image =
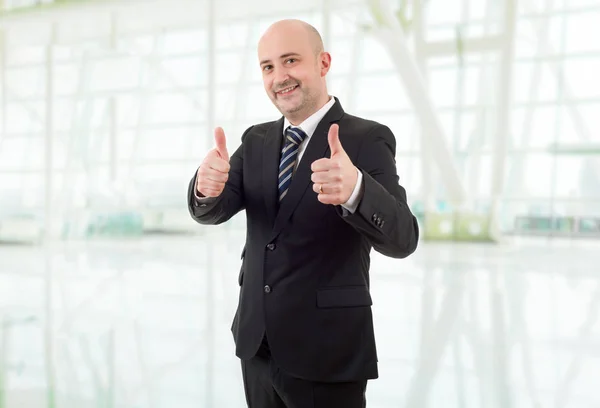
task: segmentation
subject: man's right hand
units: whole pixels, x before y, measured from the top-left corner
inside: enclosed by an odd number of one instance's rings
[[[206,197],[218,197],[222,192],[228,179],[230,167],[225,135],[223,129],[219,127],[215,129],[215,139],[216,147],[209,152],[203,161],[197,172],[197,178],[196,186],[197,192]]]

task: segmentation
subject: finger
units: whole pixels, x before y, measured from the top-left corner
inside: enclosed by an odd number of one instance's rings
[[[213,169],[222,173],[228,173],[230,169],[230,165],[226,160],[219,158],[213,157],[211,157],[207,158],[205,163],[208,169]]]
[[[333,160],[328,158],[323,158],[313,162],[311,165],[311,170],[314,172],[322,172],[340,168],[340,164],[337,160]]]
[[[338,205],[342,203],[340,199],[340,194],[338,193],[331,193],[325,192],[327,188],[323,188],[324,193],[320,194],[318,194],[317,198],[321,203],[325,204],[329,204]]]
[[[206,174],[202,174],[203,179],[223,184],[227,182],[229,177],[228,173],[224,173],[212,170],[209,170]]]
[[[313,186],[313,191],[318,194],[320,195],[324,195],[327,194],[327,190],[328,186],[326,184],[320,183],[314,183]]]
[[[332,124],[329,130],[328,135],[328,141],[330,149],[331,155],[332,156],[339,154],[344,152],[344,150],[339,139],[339,125],[335,124]]]
[[[320,193],[317,197],[318,201],[324,204],[337,204],[337,202],[335,202],[331,195],[321,194]]]
[[[312,188],[315,193],[322,195],[337,195],[342,192],[340,191],[342,190],[340,185],[324,183],[313,183],[313,184]]]
[[[215,138],[216,148],[221,158],[226,161],[229,162],[229,155],[227,149],[226,143],[226,139],[224,131],[221,127],[217,127],[215,130]]]
[[[208,164],[203,164],[198,171],[197,178],[204,180],[209,180],[217,182],[225,183],[229,178],[229,173],[220,171],[212,168],[207,165]]]
[[[203,196],[208,197],[218,197],[222,192],[222,190],[206,189],[207,188],[203,189],[198,189],[198,190]]]
[[[199,181],[196,186],[197,191],[198,191],[203,195],[207,197],[212,197],[220,195],[224,188],[220,187],[216,185],[211,182]],[[224,183],[222,186],[224,187]]]
[[[311,174],[311,181],[315,183],[328,184],[341,184],[343,181],[343,177],[340,169],[332,169],[325,171],[315,172]]]
[[[207,190],[211,190],[219,192],[223,190],[226,183],[222,183],[204,179],[200,181],[199,180],[198,187],[197,185],[199,191]]]

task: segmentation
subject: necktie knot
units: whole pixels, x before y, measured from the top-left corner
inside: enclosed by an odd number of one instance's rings
[[[285,135],[286,133],[286,144],[292,143],[298,145],[300,145],[305,138],[307,138],[305,132],[301,129],[302,128],[289,126],[286,130]]]

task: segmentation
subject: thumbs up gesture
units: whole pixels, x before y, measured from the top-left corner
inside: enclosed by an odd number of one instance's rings
[[[320,159],[312,163],[311,168],[313,172],[311,179],[313,183],[313,189],[318,195],[318,200],[325,204],[340,205],[346,203],[349,199],[356,185],[358,177],[358,173],[356,168],[345,151],[339,139],[339,125],[334,124],[329,128],[328,141],[330,147],[331,157]]]
[[[229,157],[226,144],[226,138],[223,129],[219,127],[215,129],[215,143],[216,147],[209,152],[203,161],[197,172],[196,183],[196,188],[199,193],[206,197],[218,197],[222,192],[228,179],[230,170]]]

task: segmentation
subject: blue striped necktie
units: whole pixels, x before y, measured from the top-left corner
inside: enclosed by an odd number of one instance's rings
[[[300,144],[306,137],[306,135],[302,129],[289,126],[285,132],[285,142],[281,154],[279,169],[278,185],[279,193],[279,202],[287,195],[291,183]]]

